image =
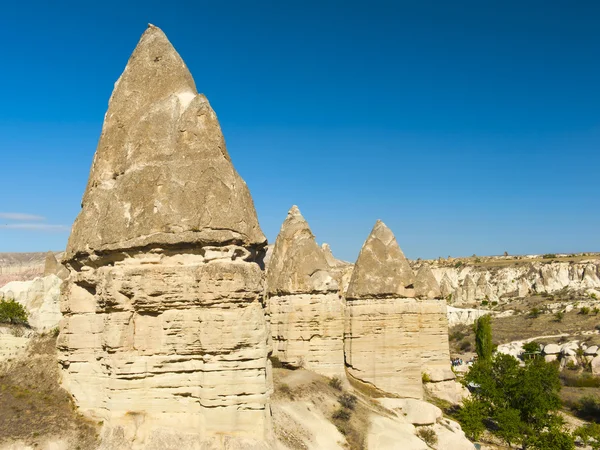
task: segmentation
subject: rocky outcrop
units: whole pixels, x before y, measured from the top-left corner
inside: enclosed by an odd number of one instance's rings
[[[305,368],[327,376],[344,376],[343,332],[344,326],[344,304],[338,293],[339,285],[329,272],[329,266],[324,253],[318,245],[307,223],[296,206],[290,209],[277,238],[270,260],[267,276],[267,292],[273,344],[273,354],[282,362],[291,366]]]
[[[0,253],[0,287],[12,281],[28,281],[44,275],[44,266],[46,253],[34,252],[36,253]]]
[[[103,441],[104,448],[262,448],[270,438],[270,414],[268,400],[271,389],[268,327],[262,300],[264,285],[261,267],[266,241],[258,224],[255,209],[247,187],[231,163],[216,116],[205,96],[198,94],[189,71],[162,31],[150,25],[131,57],[112,94],[79,216],[74,223],[64,261],[72,273],[63,287],[61,306],[64,316],[58,341],[64,384],[84,414],[104,422]]]
[[[56,275],[63,280],[67,278],[69,274],[68,270],[63,266],[58,261],[54,252],[49,251],[46,255],[44,269],[44,277],[52,275]]]
[[[555,293],[564,289],[584,294],[589,293],[594,289],[600,288],[600,262],[597,258],[579,262],[559,262],[537,261],[535,257],[531,257],[532,262],[526,263],[517,262],[511,265],[500,265],[496,268],[490,263],[484,266],[465,264],[454,267],[433,267],[432,270],[446,299],[452,293],[451,304],[474,303],[486,300],[490,302],[513,298],[521,298],[532,295],[546,293]]]
[[[55,275],[50,275],[45,277],[39,277],[29,281],[13,281],[0,288],[0,298],[13,299],[22,305],[28,312],[28,324],[35,330],[39,332],[44,332],[57,327],[62,317],[60,309],[60,293],[62,280]]]
[[[415,292],[416,297],[427,299],[437,299],[441,298],[441,292],[440,287],[431,270],[430,265],[424,264],[418,269],[414,284]]]
[[[349,375],[362,382],[370,384],[383,391],[405,397],[421,398],[423,394],[422,385],[423,371],[439,380],[453,377],[449,364],[449,353],[447,341],[447,327],[444,302],[437,300],[416,300],[413,285],[416,280],[392,232],[379,220],[361,249],[347,293],[345,337],[345,358]],[[446,335],[445,347],[439,358],[433,357],[429,350],[443,348],[443,343],[435,347],[433,340],[442,339]]]
[[[336,280],[339,286],[339,290],[342,295],[345,295],[353,272],[354,264],[335,258],[330,247],[327,243],[323,243],[321,247],[329,267],[329,272]]]

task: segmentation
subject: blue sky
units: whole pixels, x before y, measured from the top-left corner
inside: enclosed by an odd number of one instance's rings
[[[272,243],[291,204],[298,204],[319,242],[329,242],[336,256],[353,261],[376,219],[382,219],[394,232],[406,255],[413,258],[480,254],[600,251],[600,3],[556,1],[428,1],[182,2],[105,0],[101,2],[15,2],[4,6],[0,18],[0,39],[3,43],[0,88],[0,251],[40,251],[63,249],[80,204],[110,93],[148,22],[161,27],[187,63],[201,92],[206,94],[219,117],[234,164],[251,189],[263,230]]]

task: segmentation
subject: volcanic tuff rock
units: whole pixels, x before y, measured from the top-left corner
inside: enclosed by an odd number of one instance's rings
[[[45,277],[38,277],[33,280],[25,281],[12,281],[0,288],[0,298],[13,299],[22,305],[27,311],[29,315],[28,320],[29,325],[38,332],[44,332],[55,328],[58,324],[62,317],[60,310],[60,303],[59,299],[62,281],[58,276],[52,274]]]
[[[487,299],[493,301],[500,301],[507,298],[522,297],[542,293],[552,293],[565,289],[585,293],[592,289],[600,288],[600,259],[591,259],[578,262],[567,261],[563,262],[545,262],[535,261],[535,256],[531,256],[534,262],[496,267],[490,265],[486,266],[481,266],[465,264],[459,267],[434,267],[432,270],[436,278],[440,283],[440,288],[449,294],[444,293],[444,297],[452,293],[451,303],[471,303],[477,300]],[[474,290],[475,296],[471,296],[474,278],[478,280]],[[465,290],[465,284],[470,287]]]
[[[418,269],[414,284],[415,292],[416,297],[421,298],[433,299],[441,297],[440,287],[432,272],[430,267],[426,263]]]
[[[259,226],[254,206],[248,188],[231,163],[217,118],[205,96],[197,92],[193,79],[184,62],[160,29],[150,25],[132,55],[112,94],[82,205],[82,209],[74,224],[67,248],[66,260],[117,250],[128,250],[150,246],[210,245],[227,243],[250,247],[266,245],[266,240]]]
[[[292,206],[282,226],[274,247],[267,273],[267,292],[271,323],[271,331],[273,342],[273,354],[286,364],[311,370],[329,376],[344,374],[343,338],[344,318],[344,304],[338,293],[339,288],[337,283],[328,272],[329,266],[307,223],[296,206]]]
[[[364,245],[356,262],[347,292],[347,298],[396,296],[397,297],[414,297],[414,291],[408,287],[414,283],[415,276],[406,258],[398,245],[392,232],[386,227],[384,223],[378,220]]]
[[[192,77],[178,54],[160,29],[150,25],[138,44],[113,92],[79,216],[70,235],[66,259],[72,274],[64,285],[61,306],[64,316],[58,341],[64,384],[84,413],[105,423],[102,435],[104,448],[262,448],[270,438],[270,413],[268,400],[272,387],[269,359],[270,335],[263,305],[263,274],[261,267],[265,242],[247,186],[232,167],[215,113],[204,96],[197,93]]]
[[[346,364],[350,375],[356,379],[373,385],[383,391],[405,397],[421,398],[423,394],[422,385],[422,372],[426,372],[434,382],[453,378],[449,363],[445,302],[437,300],[420,301],[406,296],[415,290],[406,288],[406,283],[415,281],[412,269],[403,267],[406,260],[392,233],[382,222],[378,221],[362,248],[355,266],[355,272],[348,288],[344,345]],[[389,267],[399,268],[396,272],[390,272]]]

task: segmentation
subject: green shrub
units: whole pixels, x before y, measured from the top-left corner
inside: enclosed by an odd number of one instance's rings
[[[437,436],[435,432],[432,428],[428,427],[419,427],[417,433],[418,437],[430,446],[433,446],[437,444],[438,440]]]
[[[329,381],[329,386],[337,390],[342,390],[342,381],[340,377],[336,376],[333,376]]]
[[[461,261],[459,261],[455,263],[454,268],[461,268],[459,267],[463,266],[464,263]]]
[[[564,313],[563,311],[559,311],[554,314],[554,321],[557,322],[562,322],[562,321],[564,317]]]
[[[600,400],[596,397],[589,395],[583,397],[575,404],[574,408],[577,415],[582,418],[596,421],[600,420]]]
[[[540,353],[540,346],[537,342],[534,341],[523,344],[523,349],[524,353],[534,354],[536,353]]]
[[[351,412],[344,408],[340,407],[333,413],[332,418],[335,420],[346,421],[350,420],[351,416]]]
[[[489,301],[485,300],[484,299],[481,303],[481,306],[485,306],[489,305]]]
[[[346,408],[350,410],[354,410],[357,401],[357,397],[351,394],[345,393],[338,397],[338,401],[342,407]]]
[[[428,373],[427,372],[423,372],[422,375],[422,381],[423,383],[427,383],[431,382],[431,379]]]
[[[600,308],[596,307],[595,306],[592,310],[592,313],[593,311],[594,315],[598,315],[599,312],[600,314]]]
[[[539,308],[535,307],[531,309],[528,314],[528,317],[533,319],[537,318],[541,315],[541,311]]]
[[[591,308],[583,306],[585,307],[581,307],[578,314],[587,315],[590,313],[590,309]]]
[[[26,324],[28,317],[28,313],[24,307],[13,299],[6,300],[1,298],[0,303],[0,323],[22,324]]]
[[[498,305],[498,301],[492,301],[492,306],[497,306]]]
[[[543,259],[555,259],[557,257],[556,254],[544,254],[543,257]]]
[[[54,328],[50,332],[52,336],[56,338],[59,335],[60,331],[59,327],[58,326]]]

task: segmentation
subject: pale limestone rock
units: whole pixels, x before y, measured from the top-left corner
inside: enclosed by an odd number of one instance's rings
[[[440,282],[440,292],[443,299],[447,299],[450,297],[450,299],[451,303],[454,299],[449,296],[453,295],[454,290],[454,286],[453,288],[451,281],[447,275],[448,274],[444,274],[444,275]]]
[[[390,273],[387,266],[400,267],[405,259],[392,233],[383,223],[378,221],[362,248],[357,261],[347,295],[345,335],[345,352],[347,371],[354,378],[370,384],[383,391],[405,397],[422,398],[422,375],[426,372],[431,380],[438,381],[454,378],[450,369],[445,302],[437,300],[420,301],[407,296],[414,289],[406,288],[407,274],[401,270]],[[388,266],[382,265],[381,261],[386,261]]]
[[[447,313],[448,325],[451,327],[457,325],[469,325],[474,324],[476,320],[484,315],[489,314],[489,311],[481,309],[455,308],[457,307],[447,306]]]
[[[367,240],[364,244],[355,265],[346,296],[350,298],[381,296],[412,297],[414,293],[413,289],[406,289],[413,284],[415,280],[414,274],[406,258],[398,245],[392,232],[381,221],[377,221]]]
[[[529,282],[525,278],[521,278],[518,283],[518,297],[524,298],[525,297],[529,295],[531,291],[531,286]]]
[[[345,375],[343,342],[344,322],[344,303],[338,294],[339,286],[329,272],[330,267],[321,248],[319,248],[307,223],[296,206],[293,206],[282,226],[274,247],[267,273],[267,291],[273,346],[273,355],[277,357],[284,363],[297,367],[302,367],[329,376],[341,376]]]
[[[419,327],[419,342],[422,370],[423,374],[426,374],[429,381],[434,382],[439,382],[447,380],[452,380],[455,378],[449,363],[450,359],[448,332],[447,307],[446,302],[436,299],[431,300],[423,300],[418,303]]]
[[[420,400],[408,398],[404,399],[392,398],[381,398],[377,400],[386,408],[394,411],[398,415],[405,418],[405,420],[414,425],[432,425],[442,418],[443,414],[440,408],[427,402]]]
[[[433,299],[437,299],[441,297],[440,287],[431,270],[430,266],[427,264],[423,264],[417,272],[414,284],[416,298]]]
[[[432,427],[437,437],[437,444],[433,447],[437,450],[473,450],[474,448],[473,443],[467,439],[459,424],[446,418],[443,418]]]
[[[430,447],[415,435],[416,431],[413,425],[397,418],[392,418],[373,415],[370,419],[370,424],[367,437],[367,449],[372,450],[396,450],[400,449],[413,450],[428,450]]]
[[[475,302],[476,298],[476,285],[469,273],[465,278],[462,285],[463,297],[463,302],[470,303]]]
[[[29,325],[37,331],[42,332],[55,328],[59,323],[62,317],[60,310],[60,292],[62,281],[57,275],[50,275],[42,278],[36,278],[30,281],[14,281],[7,284],[0,288],[0,298],[14,299],[24,307],[29,313],[28,320]]]
[[[590,365],[592,372],[593,375],[600,375],[600,355],[594,357],[591,362]]]
[[[416,299],[407,297],[406,283],[408,279],[414,280],[414,276],[408,276],[406,270],[411,270],[392,233],[382,222],[378,221],[365,242],[358,257],[347,294],[346,318],[344,344],[347,370],[349,375],[365,383],[371,384],[383,391],[407,397],[422,398],[421,348],[419,340],[420,324],[420,306]]]
[[[248,247],[265,245],[266,240],[259,226],[249,190],[232,165],[216,115],[205,96],[197,92],[193,79],[184,62],[160,29],[150,25],[133,53],[112,94],[82,205],[82,209],[73,226],[65,257],[66,261],[109,251],[133,249],[153,245],[163,246],[224,243]]]
[[[585,349],[585,354],[588,355],[594,355],[598,353],[598,350],[599,348],[596,344]]]
[[[470,396],[470,394],[467,388],[460,383],[453,380],[449,380],[433,383],[426,383],[424,386],[426,392],[431,396],[448,402],[454,405],[461,405],[464,399]]]
[[[297,206],[293,206],[290,210],[277,238],[270,260],[267,275],[267,291],[269,295],[282,294],[334,292],[338,291],[338,286],[334,279],[328,274],[329,266],[322,250],[318,246],[312,233],[307,223],[301,214]]]
[[[84,415],[104,422],[102,449],[266,448],[271,440],[269,397],[272,387],[270,364],[270,333],[263,304],[264,278],[261,268],[266,241],[259,227],[250,193],[230,162],[216,116],[205,97],[197,92],[187,68],[162,32],[151,25],[142,37],[112,95],[80,213],[74,225],[65,260],[71,271],[60,298],[63,315],[58,343],[63,382]]]

